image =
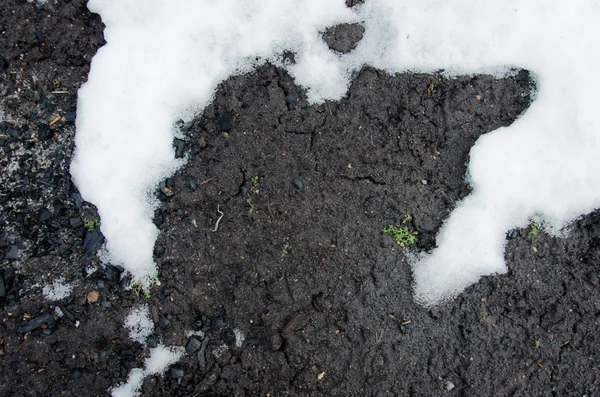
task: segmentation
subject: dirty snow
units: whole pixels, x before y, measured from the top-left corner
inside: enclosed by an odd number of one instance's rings
[[[343,1],[297,0],[218,1],[198,0],[154,0],[141,6],[138,0],[89,0],[88,7],[102,16],[107,44],[94,56],[88,82],[79,91],[76,150],[71,172],[84,198],[97,206],[102,219],[102,231],[107,239],[107,260],[125,267],[136,280],[148,281],[156,269],[151,255],[158,232],[151,219],[158,202],[152,193],[160,181],[174,172],[183,162],[174,159],[172,140],[176,133],[173,126],[177,119],[189,120],[209,103],[218,83],[233,74],[251,71],[256,64],[267,60],[285,67],[301,86],[307,87],[310,101],[339,100],[347,90],[351,73],[366,64],[394,73],[408,71],[431,72],[443,69],[450,75],[488,73],[500,76],[515,67],[531,70],[538,88],[537,97],[525,114],[510,126],[481,136],[471,151],[467,178],[474,191],[458,204],[437,237],[437,248],[414,262],[415,296],[422,303],[429,306],[454,296],[483,275],[507,272],[504,260],[505,233],[513,227],[525,227],[533,215],[541,216],[548,231],[558,233],[568,223],[600,206],[600,129],[599,80],[593,77],[600,66],[598,48],[600,4],[596,1],[510,0],[503,1],[369,0],[363,5],[348,10]],[[332,53],[321,39],[319,32],[338,23],[359,21],[366,27],[365,35],[355,50],[345,56]],[[283,50],[296,52],[296,65],[280,65]]]
[[[51,301],[55,301],[63,299],[69,297],[72,291],[72,286],[67,283],[64,278],[59,278],[54,280],[52,284],[45,285],[42,290],[43,294],[45,298]]]

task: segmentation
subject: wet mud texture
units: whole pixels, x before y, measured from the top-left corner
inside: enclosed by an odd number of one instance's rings
[[[156,327],[151,341],[186,347],[188,353],[164,375],[145,378],[143,396],[235,396],[536,395],[598,395],[598,345],[600,214],[593,213],[575,222],[569,238],[557,240],[541,232],[530,237],[527,230],[509,232],[506,249],[507,275],[487,277],[447,304],[427,310],[412,301],[409,255],[434,248],[435,234],[456,203],[470,192],[464,178],[469,151],[481,134],[509,124],[529,106],[532,83],[526,70],[499,81],[487,76],[447,79],[439,75],[389,75],[368,67],[357,74],[344,100],[309,106],[303,90],[283,71],[267,65],[249,75],[234,77],[220,85],[213,103],[190,124],[181,125],[183,137],[174,142],[174,153],[190,157],[186,166],[156,189],[162,203],[154,218],[161,231],[155,250],[162,285],[153,287],[148,297],[123,288],[118,267],[100,267],[84,241],[99,234],[71,224],[70,219],[95,217],[93,206],[80,202],[68,176],[52,168],[56,191],[35,183],[13,198],[13,188],[4,187],[3,215],[0,267],[4,290],[0,289],[0,396],[109,395],[109,388],[125,381],[132,368],[142,367],[149,348],[130,340],[121,323],[131,307],[149,304]],[[44,164],[57,164],[56,151],[68,161],[73,147],[72,126],[66,118],[52,125],[53,135],[40,141],[38,125],[71,111],[76,105],[73,91],[51,111],[40,104],[52,93],[41,90],[40,97],[17,98],[16,76],[30,77],[39,71],[71,72],[73,87],[86,79],[90,52],[102,43],[101,22],[81,2],[64,0],[41,9],[23,2],[5,2],[0,53],[8,62],[0,77],[6,130],[29,128],[17,137],[0,131],[7,163],[17,161],[39,145],[44,149],[28,154]],[[45,23],[57,38],[77,34],[84,44],[73,57],[84,61],[80,65],[62,64],[57,50],[22,67],[10,44],[30,34],[16,28],[28,19],[35,39],[35,23]],[[403,249],[380,230],[390,224],[403,225],[419,232],[417,245]],[[42,286],[61,276],[74,286],[71,298],[49,303],[41,293]],[[62,209],[40,220],[40,205],[53,210],[57,194],[62,194]],[[13,245],[19,247],[20,257],[11,260],[7,254]],[[19,189],[25,182],[11,173],[10,182]],[[31,331],[26,327],[35,320],[45,322]],[[36,206],[28,208],[28,195],[33,195]],[[32,46],[23,51],[25,57],[38,50]],[[28,143],[27,151],[11,149]],[[49,235],[57,243],[48,248]],[[36,182],[37,168],[29,179]]]

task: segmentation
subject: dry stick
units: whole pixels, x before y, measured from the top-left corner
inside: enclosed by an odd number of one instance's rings
[[[211,232],[216,232],[218,228],[220,220],[223,218],[224,214],[224,213],[220,211],[219,206],[218,204],[217,208],[217,212],[222,215],[218,218],[218,219],[215,226],[214,230],[211,230]]]

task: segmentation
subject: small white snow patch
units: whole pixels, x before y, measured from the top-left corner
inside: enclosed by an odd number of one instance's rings
[[[235,346],[239,348],[242,347],[243,342],[245,338],[245,336],[243,332],[239,329],[238,330],[237,328],[233,330],[235,337],[236,341],[235,342]]]
[[[71,295],[72,289],[70,285],[65,282],[64,278],[58,278],[51,284],[43,287],[43,294],[45,298],[49,300],[54,301],[61,300]]]
[[[197,336],[201,339],[204,339],[205,334],[203,331],[199,330],[200,331],[186,331],[186,337],[189,338],[193,336]]]
[[[60,307],[56,306],[54,310],[56,317],[61,318],[64,316],[64,313]]]
[[[144,304],[137,308],[131,310],[125,319],[124,324],[130,331],[130,338],[133,340],[146,345],[146,338],[154,331],[154,323],[153,323],[148,305]]]
[[[177,348],[170,348],[160,345],[150,351],[150,357],[146,359],[144,369],[136,368],[131,370],[127,382],[120,385],[112,389],[111,394],[112,397],[138,397],[141,393],[141,388],[143,381],[146,376],[158,374],[162,375],[168,367],[179,360],[183,353],[183,349],[179,347]]]

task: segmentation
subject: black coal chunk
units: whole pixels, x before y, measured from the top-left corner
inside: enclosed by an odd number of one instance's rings
[[[202,344],[197,338],[193,337],[191,337],[188,342],[185,348],[187,354],[192,355],[197,351],[199,350]]]
[[[219,118],[218,123],[219,129],[223,132],[229,132],[231,129],[233,125],[233,118],[230,116],[223,116]]]
[[[30,320],[26,326],[19,329],[18,332],[23,333],[29,332],[43,325],[43,324],[47,324],[48,328],[51,329],[54,327],[55,323],[54,317],[49,313],[45,313]]]
[[[95,229],[86,233],[85,239],[83,245],[84,256],[89,259],[91,258],[102,245],[105,239],[99,228],[95,228]]]

